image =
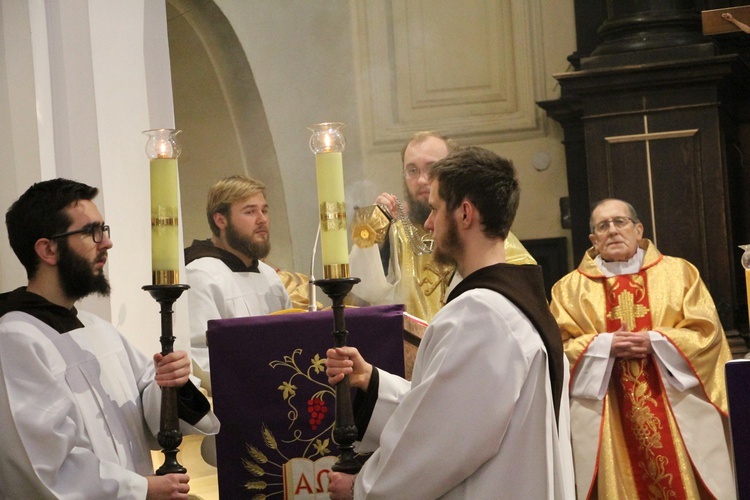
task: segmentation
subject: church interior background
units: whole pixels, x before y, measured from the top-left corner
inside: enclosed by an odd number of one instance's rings
[[[347,210],[370,204],[381,191],[401,193],[400,147],[417,130],[439,130],[465,145],[482,145],[512,159],[518,170],[523,196],[513,231],[546,267],[550,282],[575,267],[588,245],[588,204],[609,195],[633,201],[643,218],[647,237],[657,238],[662,252],[687,258],[698,267],[715,300],[736,357],[747,353],[748,301],[738,245],[750,242],[750,190],[748,107],[750,35],[732,27],[719,33],[703,34],[706,12],[732,8],[736,18],[750,23],[749,2],[709,0],[459,0],[280,0],[106,0],[0,2],[0,205],[7,208],[32,182],[57,176],[70,177],[101,187],[99,202],[116,242],[107,265],[114,292],[108,299],[90,298],[82,306],[110,320],[147,353],[158,349],[158,313],[141,286],[149,282],[148,165],[141,131],[160,127],[181,129],[180,180],[183,242],[209,237],[204,213],[205,191],[217,178],[245,172],[266,182],[273,228],[271,266],[308,273],[315,235],[314,158],[308,147],[309,125],[326,121],[346,122],[345,174]],[[25,275],[8,246],[4,225],[0,230],[0,284],[3,291],[25,284]],[[175,332],[187,331],[185,305],[177,301]]]

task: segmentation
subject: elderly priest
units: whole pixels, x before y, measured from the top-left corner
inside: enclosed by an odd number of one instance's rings
[[[724,381],[724,365],[731,357],[715,306],[695,267],[683,259],[662,255],[651,242],[643,238],[644,228],[631,204],[615,199],[605,199],[594,207],[590,220],[592,248],[585,254],[580,266],[553,286],[551,309],[559,325],[572,370],[570,391],[572,435],[578,498],[713,498],[730,499],[735,497],[726,430],[727,406]]]

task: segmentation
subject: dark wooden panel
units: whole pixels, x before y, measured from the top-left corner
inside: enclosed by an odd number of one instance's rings
[[[750,36],[723,34],[711,43],[697,42],[654,51],[640,50],[619,54],[600,51],[581,61],[580,69],[555,76],[568,103],[577,100],[580,104],[586,162],[573,164],[573,174],[581,176],[585,165],[589,201],[594,202],[606,197],[616,197],[628,200],[638,209],[649,237],[656,227],[658,247],[665,253],[685,258],[696,265],[713,296],[725,329],[734,329],[738,316],[746,330],[747,320],[744,276],[738,261],[741,252],[736,245],[750,242],[750,110]],[[648,145],[613,141],[612,137],[632,134],[673,132],[695,128],[693,133],[650,140]],[[617,2],[617,9],[661,10],[662,2],[627,1]],[[651,23],[653,40],[682,43],[673,36],[662,37],[664,32],[660,23]],[[749,3],[707,0],[701,3],[704,9],[715,9]],[[588,215],[571,211],[573,228],[588,225]],[[607,15],[616,17],[626,10],[609,10]],[[693,3],[685,0],[685,10],[694,10]],[[571,190],[571,207],[577,193]],[[626,17],[617,21],[640,22]],[[650,177],[647,167],[646,158],[650,158]]]
[[[629,169],[629,165],[621,162],[619,156],[610,150],[612,145],[606,138],[643,133],[643,120],[641,116],[633,115],[617,116],[594,118],[586,121],[585,133],[588,170],[589,197],[592,204],[604,198],[615,197],[614,184],[612,177],[614,171],[619,169],[619,164]],[[634,149],[618,147],[623,154],[628,149],[629,157],[634,158],[643,157],[642,152],[639,156]]]
[[[522,240],[521,242],[542,268],[544,283],[548,300],[551,300],[551,289],[554,284],[571,270],[568,269],[567,240],[564,236],[557,238],[550,238]]]
[[[734,268],[736,264],[733,248],[730,219],[728,210],[730,190],[721,146],[722,140],[719,127],[718,114],[713,107],[700,107],[650,115],[650,123],[655,131],[697,129],[692,141],[680,140],[653,143],[652,152],[663,166],[664,174],[654,178],[659,181],[657,192],[665,193],[656,220],[675,218],[672,231],[659,238],[659,246],[665,253],[682,257],[690,261],[698,268],[716,303],[724,324],[728,327],[734,324],[733,312],[737,307],[736,295],[738,274]],[[678,218],[684,221],[681,228]]]
[[[655,242],[662,253],[681,257],[696,265],[706,279],[709,273],[708,255],[704,244],[706,229],[705,231],[704,203],[700,170],[700,149],[696,135],[672,139],[655,140],[649,143],[653,189],[654,195],[652,209],[653,220],[648,221],[651,231],[651,237],[656,236]]]
[[[641,212],[649,209],[649,188],[647,146],[645,141],[640,140],[631,142],[620,143],[607,141],[607,154],[606,165],[609,184],[607,191],[610,197],[623,199],[629,202]]]

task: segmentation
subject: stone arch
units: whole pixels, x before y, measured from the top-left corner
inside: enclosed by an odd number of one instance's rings
[[[185,245],[189,245],[193,239],[206,239],[210,234],[205,214],[206,192],[210,185],[222,177],[240,173],[262,180],[267,186],[266,195],[271,209],[272,251],[267,260],[271,265],[289,269],[292,264],[291,240],[283,185],[277,157],[264,106],[245,52],[230,23],[213,0],[167,0],[168,30],[176,127],[183,131],[180,136],[183,152],[180,158],[180,182]]]

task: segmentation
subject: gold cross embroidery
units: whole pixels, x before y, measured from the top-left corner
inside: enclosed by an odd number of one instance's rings
[[[648,308],[640,304],[635,304],[633,295],[630,291],[624,290],[618,297],[618,305],[612,307],[608,315],[610,320],[619,319],[626,324],[625,326],[628,331],[634,331],[636,319],[646,316],[649,312]]]

